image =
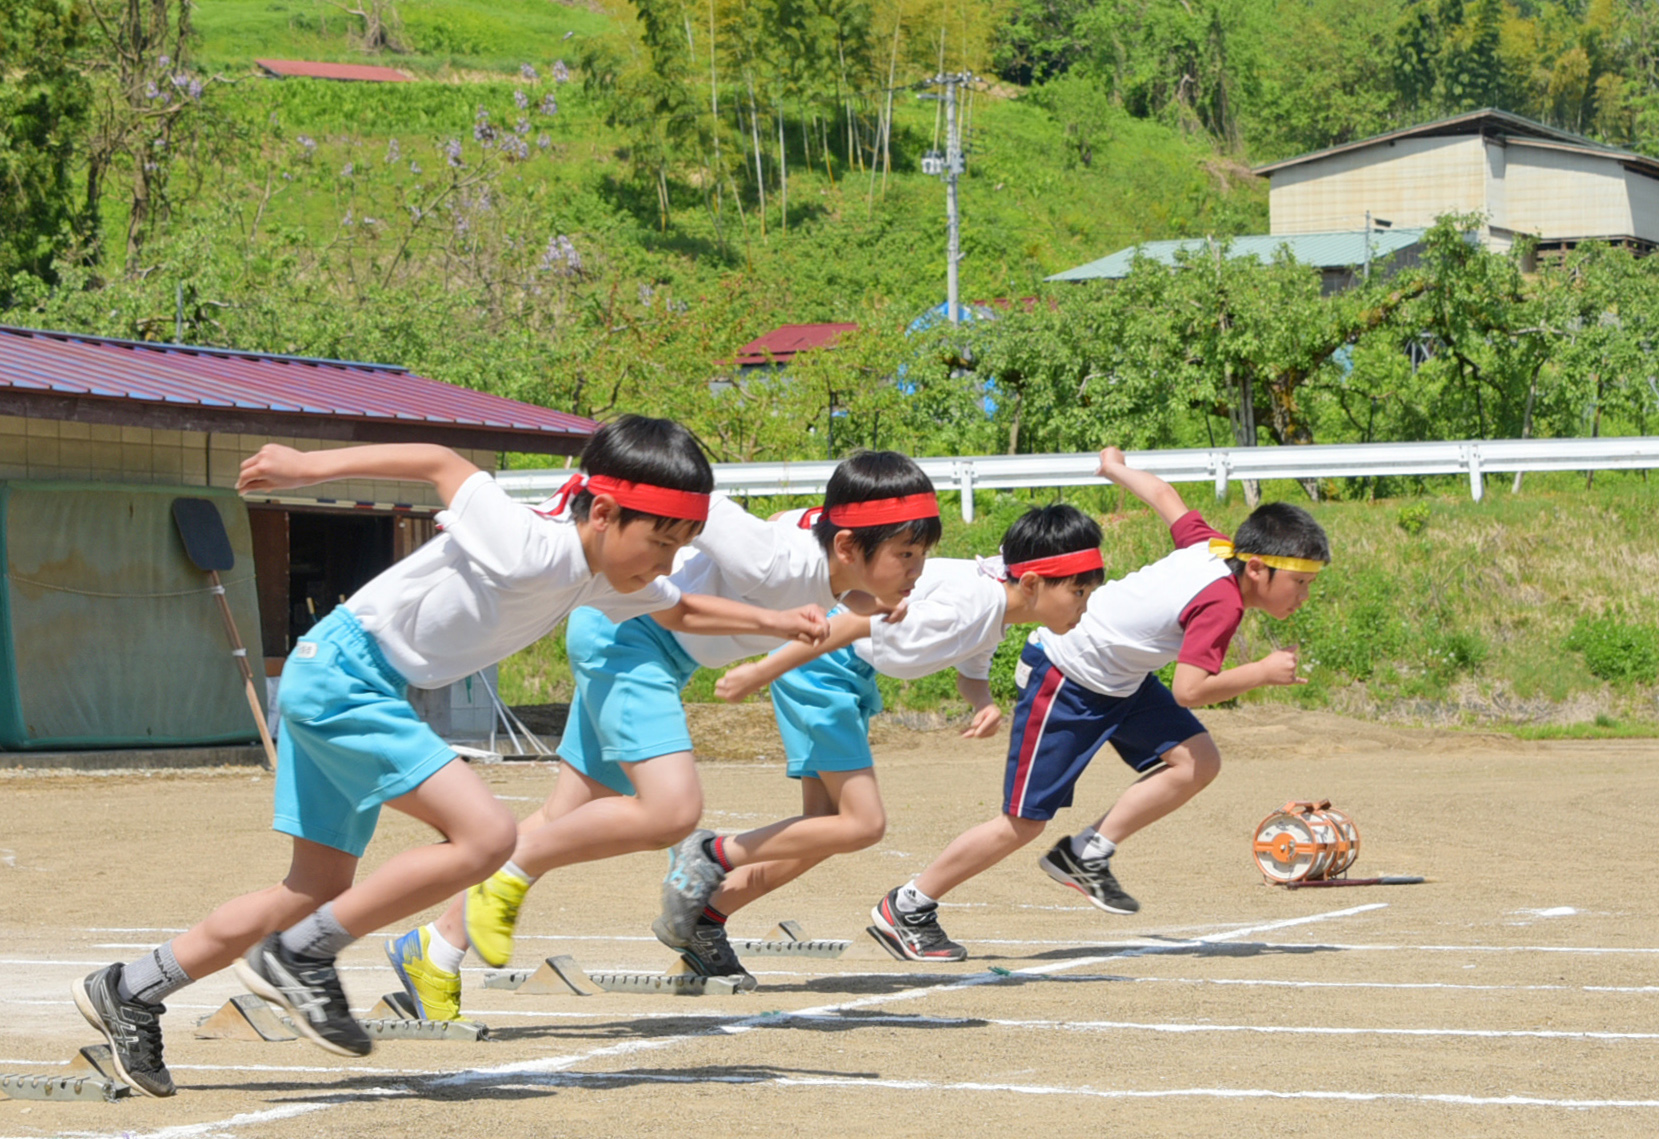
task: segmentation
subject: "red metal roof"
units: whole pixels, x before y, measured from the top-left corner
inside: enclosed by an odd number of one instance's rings
[[[732,363],[742,366],[765,365],[769,363],[786,364],[798,353],[816,349],[833,347],[841,336],[858,328],[856,323],[786,324],[742,346]]]
[[[274,75],[282,77],[305,77],[350,81],[396,82],[411,81],[410,77],[393,68],[378,66],[290,60],[256,59],[255,63]]]
[[[418,376],[400,367],[115,339],[0,326],[0,396],[35,396],[142,405],[189,413],[204,423],[202,430],[237,430],[212,426],[215,418],[257,420],[274,416],[299,424],[299,430],[277,430],[274,434],[303,434],[305,427],[346,424],[397,426],[399,437],[430,433],[435,440],[455,430],[509,440],[515,449],[568,451],[597,429],[592,420]],[[368,438],[376,433],[345,435],[337,429],[318,436]]]

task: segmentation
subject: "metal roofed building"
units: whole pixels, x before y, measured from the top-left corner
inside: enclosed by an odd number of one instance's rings
[[[449,445],[483,470],[495,472],[502,451],[569,456],[580,451],[598,425],[589,419],[417,376],[403,367],[128,340],[0,326],[0,523],[9,584],[0,586],[0,625],[23,630],[28,616],[62,591],[37,595],[18,582],[45,578],[52,567],[109,561],[134,580],[63,588],[85,600],[70,634],[42,624],[32,636],[81,646],[114,617],[97,618],[95,596],[137,596],[179,570],[166,560],[184,558],[164,507],[177,497],[206,497],[218,504],[240,566],[226,578],[232,604],[250,612],[241,632],[255,657],[263,644],[267,675],[275,675],[296,638],[364,582],[432,537],[440,501],[427,483],[356,479],[242,498],[233,491],[242,461],[269,441],[311,451],[369,442],[428,442]],[[489,715],[484,688],[456,688],[420,698],[439,734],[476,735],[456,726],[462,704]],[[211,627],[190,652],[224,652],[223,631]],[[111,685],[108,649],[84,670]],[[37,565],[17,563],[32,548],[54,551]],[[7,671],[0,659],[0,722],[5,720]],[[243,703],[239,730],[252,731]],[[118,737],[145,738],[146,727]]]
[[[1480,236],[1489,247],[1506,249],[1520,233],[1534,236],[1543,251],[1563,250],[1587,239],[1619,243],[1647,251],[1659,243],[1659,159],[1604,144],[1506,112],[1488,108],[1383,134],[1258,167],[1255,172],[1270,179],[1270,228],[1274,237],[1363,229],[1367,211],[1400,227],[1427,227],[1446,212],[1480,213],[1487,219]]]
[[[786,324],[742,346],[728,363],[736,365],[745,372],[757,369],[785,369],[799,353],[822,349],[833,348],[842,336],[857,329],[857,323],[816,323],[812,324]]]
[[[411,77],[396,69],[382,66],[289,60],[255,59],[255,64],[274,78],[318,78],[338,81],[401,82],[412,81]]]
[[[1284,247],[1298,262],[1321,270],[1323,291],[1328,294],[1353,285],[1366,261],[1389,262],[1394,270],[1414,262],[1424,228],[1396,228],[1372,230],[1369,239],[1369,256],[1366,249],[1366,235],[1363,230],[1282,235],[1246,235],[1225,240],[1229,258],[1254,256],[1266,264]],[[1198,253],[1209,249],[1213,238],[1191,238],[1148,242],[1122,250],[1098,260],[1049,277],[1048,281],[1077,281],[1128,277],[1137,255],[1168,265],[1176,265],[1178,252]]]

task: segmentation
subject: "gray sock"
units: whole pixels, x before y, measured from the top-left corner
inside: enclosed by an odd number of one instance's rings
[[[282,945],[289,953],[319,959],[332,959],[357,939],[344,928],[334,916],[331,901],[280,935]]]
[[[178,964],[170,941],[158,947],[145,956],[124,966],[122,978],[118,987],[118,994],[122,1000],[137,1000],[150,1004],[160,1003],[168,996],[191,983],[191,979]]]

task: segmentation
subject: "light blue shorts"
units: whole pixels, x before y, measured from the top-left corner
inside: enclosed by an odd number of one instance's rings
[[[374,834],[381,805],[414,789],[456,757],[453,750],[422,721],[405,698],[406,680],[387,663],[377,643],[342,605],[329,612],[296,646],[284,667],[278,691],[279,727],[273,828],[278,831],[360,856]]]
[[[617,624],[592,607],[576,608],[567,621],[566,648],[576,687],[557,754],[574,769],[621,794],[634,795],[634,785],[621,765],[693,750],[680,693],[699,667],[669,632],[647,615]]]
[[[870,718],[883,709],[874,669],[848,647],[826,654],[782,676],[771,684],[771,695],[788,765],[787,772],[791,778],[816,777],[824,771],[839,772],[862,770],[874,766],[868,736]]]

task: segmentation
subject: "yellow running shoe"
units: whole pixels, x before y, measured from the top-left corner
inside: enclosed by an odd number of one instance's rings
[[[423,926],[385,943],[385,952],[403,987],[415,1004],[418,1015],[426,1020],[463,1020],[460,1009],[461,981],[459,974],[440,970],[428,959],[429,931]]]
[[[498,871],[486,881],[469,889],[465,896],[465,927],[471,947],[485,963],[497,967],[505,966],[512,956],[514,932],[520,909],[531,883],[503,871]]]

